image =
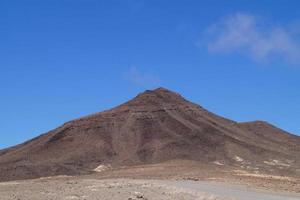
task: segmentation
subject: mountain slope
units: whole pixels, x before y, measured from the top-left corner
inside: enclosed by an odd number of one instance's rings
[[[299,167],[300,149],[299,151],[300,139],[270,125],[263,123],[238,123],[213,114],[201,107],[186,100],[178,94],[162,88],[151,91],[146,91],[128,102],[113,109],[98,113],[68,122],[58,128],[25,143],[0,152],[0,180],[8,180],[65,174],[75,174],[88,173],[101,164],[109,164],[113,166],[134,165],[162,162],[175,159],[193,160],[205,163],[221,162],[229,166],[241,165],[247,163],[254,166],[261,165],[274,168],[273,160],[284,163],[281,167],[287,162],[284,170],[296,171]]]

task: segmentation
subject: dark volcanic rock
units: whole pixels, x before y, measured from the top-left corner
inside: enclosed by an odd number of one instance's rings
[[[292,169],[299,169],[300,145],[300,137],[292,135],[264,122],[238,123],[221,117],[209,112],[203,108],[186,100],[178,94],[162,88],[151,91],[146,91],[128,102],[113,109],[71,121],[58,128],[27,142],[5,150],[0,151],[0,181],[64,174],[77,174],[88,173],[101,164],[109,164],[113,166],[134,165],[161,162],[174,159],[194,160],[209,163],[219,160],[230,166],[240,164],[235,160],[236,156],[251,162],[264,164],[270,158],[284,162],[288,161]]]

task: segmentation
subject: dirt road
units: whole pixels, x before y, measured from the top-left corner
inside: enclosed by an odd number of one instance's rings
[[[252,189],[245,186],[240,186],[226,183],[222,183],[203,181],[189,181],[183,180],[185,181],[170,181],[168,184],[165,180],[164,183],[170,185],[175,186],[179,188],[187,188],[191,190],[197,191],[201,191],[213,194],[217,196],[224,197],[234,197],[235,199],[244,200],[299,200],[300,198],[300,194],[282,193],[277,193],[266,191]]]

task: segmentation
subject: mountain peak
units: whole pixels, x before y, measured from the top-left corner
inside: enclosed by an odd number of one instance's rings
[[[172,92],[172,91],[167,89],[163,87],[159,87],[155,89],[152,91],[159,92]],[[173,93],[175,93],[174,91]]]
[[[177,93],[162,87],[160,87],[153,90],[147,90],[142,93],[138,94],[135,98],[128,102],[130,104],[142,104],[140,105],[147,104],[152,104],[171,103],[179,103],[186,102],[186,101],[181,95]]]
[[[164,97],[169,97],[173,96],[173,97],[177,96],[175,97],[181,97],[182,99],[182,96],[178,93],[171,90],[167,89],[163,87],[161,87],[151,90],[147,90],[140,94],[140,95],[152,93],[153,94],[162,95]]]
[[[146,90],[140,94],[147,93],[152,93],[150,92],[159,93],[167,93],[178,94],[175,92],[170,90],[163,87],[158,87],[158,88],[151,90]]]

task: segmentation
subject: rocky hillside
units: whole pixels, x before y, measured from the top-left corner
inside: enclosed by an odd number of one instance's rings
[[[162,88],[151,91],[146,91],[128,102],[112,109],[68,122],[58,128],[22,144],[0,151],[0,181],[64,174],[77,174],[88,173],[100,165],[123,166],[156,163],[177,159],[198,161],[202,163],[217,163],[232,167],[240,165],[264,166],[266,170],[274,171],[279,170],[288,171],[292,173],[299,173],[300,143],[300,138],[261,121],[244,123],[239,123],[216,115],[197,105],[186,100],[178,94]]]

